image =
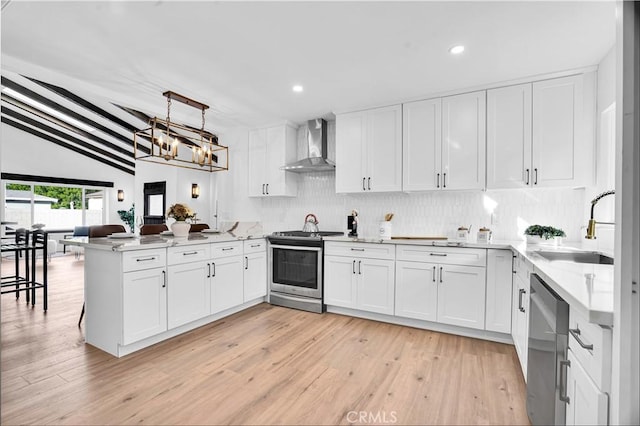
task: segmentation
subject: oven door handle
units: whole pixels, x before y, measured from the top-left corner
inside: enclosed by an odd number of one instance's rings
[[[289,246],[285,245],[271,244],[270,247],[272,248],[288,250],[312,251],[321,252],[323,248],[319,247],[299,246]]]

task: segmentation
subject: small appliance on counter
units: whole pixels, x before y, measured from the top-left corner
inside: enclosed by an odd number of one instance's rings
[[[349,231],[348,237],[358,237],[358,211],[354,209],[353,211],[352,209],[351,215],[347,216],[347,227]]]
[[[485,227],[481,227],[483,228],[480,228],[477,234],[477,242],[480,243],[487,243],[491,242],[491,239],[492,233],[490,229]]]
[[[469,240],[470,232],[471,230],[471,226],[467,227],[465,226],[460,226],[456,231],[456,240],[462,242],[468,242]]]

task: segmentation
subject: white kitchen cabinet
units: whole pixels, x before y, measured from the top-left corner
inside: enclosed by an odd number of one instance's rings
[[[371,192],[382,192],[401,191],[402,187],[402,109],[399,105],[336,115],[336,193]]]
[[[251,130],[249,134],[248,178],[248,193],[250,197],[285,196],[297,196],[297,177],[295,173],[285,172],[281,167],[296,160],[297,151],[297,129],[286,124],[278,126]]]
[[[212,314],[240,305],[244,302],[243,278],[244,266],[244,258],[240,255],[227,257],[217,258],[212,259],[210,263],[210,305]]]
[[[532,83],[523,84],[488,90],[487,95],[487,188],[519,188],[528,186],[533,184],[532,175]]]
[[[403,104],[403,191],[416,191],[437,189],[439,185],[437,179],[441,171],[442,133],[442,121],[441,117],[442,105],[441,98],[433,99],[408,103]]]
[[[126,345],[163,332],[167,330],[167,298],[166,273],[165,268],[155,268],[145,270],[123,273],[123,294],[122,299],[123,331],[122,344]]]
[[[581,425],[608,425],[608,395],[599,388],[590,377],[576,357],[571,348],[569,348],[567,357],[569,364],[567,367],[566,391],[569,401],[566,406],[566,426]]]
[[[266,240],[262,239],[258,240],[250,240],[244,241],[244,301],[246,302],[257,298],[266,296],[267,292],[267,267]]]
[[[324,294],[325,304],[391,315],[394,313],[395,272],[394,250],[392,246],[385,246],[380,244],[327,242],[325,246],[324,269]]]
[[[486,119],[486,91],[475,92],[442,98],[442,180],[441,184],[443,189],[484,189],[485,185]]]
[[[485,185],[485,133],[486,119],[485,90],[453,96],[403,104],[403,191],[478,189],[483,189]]]
[[[415,262],[396,260],[396,267],[395,315],[403,317],[432,321],[437,321],[437,296],[438,292],[437,277],[437,264],[433,264],[424,262]]]
[[[522,255],[516,254],[514,261],[514,266],[515,276],[513,280],[512,307],[512,337],[518,358],[519,358],[525,381],[527,377],[528,332],[529,314],[529,305],[530,273],[533,271],[531,266]]]
[[[532,158],[532,172],[531,179],[532,185],[538,187],[565,186],[573,187],[593,184],[594,156],[594,120],[595,110],[593,73],[571,76],[541,81],[533,83]]]
[[[331,305],[348,308],[356,308],[356,260],[353,258],[329,255],[325,255],[324,260],[324,300],[326,305]]]
[[[210,314],[210,302],[209,267],[206,262],[191,262],[168,266],[168,289],[167,294],[168,324],[168,328],[171,329],[205,317]]]
[[[485,294],[485,268],[468,266],[438,264],[438,295],[437,322],[478,329],[485,329],[485,306],[483,302]]]
[[[487,270],[485,326],[486,330],[510,334],[511,333],[512,311],[513,256],[510,250],[487,249]]]

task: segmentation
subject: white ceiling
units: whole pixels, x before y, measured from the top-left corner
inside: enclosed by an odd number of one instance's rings
[[[211,105],[207,115],[208,129],[219,132],[234,126],[257,126],[285,119],[298,123],[335,112],[400,102],[442,92],[597,64],[615,43],[615,2],[218,2],[40,2],[12,0],[3,10],[1,18],[2,68],[62,86],[85,97],[120,103],[161,117],[166,112],[162,91],[171,90]],[[198,111],[179,111],[177,106],[171,111],[191,124],[200,125]],[[466,52],[455,57],[446,52],[450,45],[465,44]],[[303,84],[304,93],[292,93],[293,84]]]

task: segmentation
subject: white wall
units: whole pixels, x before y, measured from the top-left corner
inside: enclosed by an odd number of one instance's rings
[[[0,130],[0,168],[3,173],[11,173],[103,181],[114,182],[114,187],[108,190],[105,205],[107,212],[106,223],[122,223],[116,211],[120,209],[129,208],[132,201],[132,196],[134,189],[134,176],[91,159],[75,152],[60,147],[50,142],[2,123]],[[125,193],[125,200],[122,204],[117,202],[117,189],[123,189]]]

